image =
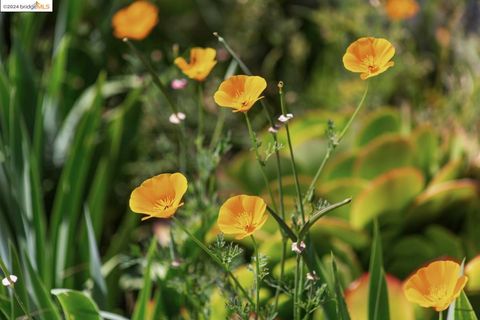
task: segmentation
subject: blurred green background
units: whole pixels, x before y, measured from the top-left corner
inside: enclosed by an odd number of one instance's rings
[[[316,225],[313,237],[318,240],[320,256],[328,257],[331,250],[336,254],[345,287],[368,269],[371,220],[380,217],[386,271],[401,279],[429,260],[444,256],[469,261],[480,253],[480,145],[480,3],[476,1],[419,1],[420,11],[411,20],[389,21],[382,1],[262,0],[164,0],[152,2],[159,8],[159,22],[149,37],[134,44],[151,62],[164,84],[183,77],[172,61],[195,46],[216,48],[219,62],[203,86],[207,116],[207,140],[211,137],[217,117],[226,116],[223,134],[229,135],[231,147],[216,168],[220,200],[236,192],[266,195],[242,120],[236,114],[222,113],[211,98],[231,65],[231,57],[211,33],[219,32],[255,74],[268,79],[266,98],[272,116],[279,116],[277,81],[284,81],[289,110],[294,114],[291,130],[298,165],[305,191],[325,153],[327,120],[331,120],[340,131],[363,93],[365,82],[343,68],[341,58],[347,46],[362,35],[386,38],[396,47],[395,67],[371,80],[365,106],[345,140],[324,171],[317,188],[317,197],[333,202],[353,195],[353,202]],[[178,170],[176,130],[168,121],[170,110],[141,63],[124,42],[112,36],[111,17],[129,1],[56,1],[53,13],[0,13],[0,258],[25,282],[17,287],[20,295],[33,310],[50,310],[38,316],[43,319],[58,319],[49,290],[55,287],[89,291],[100,309],[129,317],[138,310],[137,293],[144,286],[145,253],[156,222],[139,223],[139,216],[128,212],[128,199],[132,189],[149,176]],[[196,129],[196,84],[191,80],[184,90],[168,90],[186,115],[187,134],[193,135]],[[169,296],[159,297],[167,289],[181,296],[187,293],[169,287],[156,291],[155,301],[164,301],[162,312],[170,318],[181,317],[182,298],[169,306]],[[169,257],[168,249],[156,251],[156,276],[164,280],[176,272],[161,262]],[[258,106],[251,112],[264,148],[268,147],[267,125]],[[8,306],[6,288],[0,288],[0,318],[22,314],[17,306]],[[288,199],[293,199],[295,195],[286,149],[281,150]],[[469,290],[479,309],[479,282]],[[190,161],[186,172],[195,175],[196,161]],[[275,185],[272,159],[266,164]],[[281,131],[279,141],[287,143]]]

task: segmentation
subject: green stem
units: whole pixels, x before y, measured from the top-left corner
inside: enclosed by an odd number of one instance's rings
[[[203,87],[202,82],[198,82],[198,123],[197,140],[201,143],[203,139],[204,131],[204,121],[205,115],[204,106]]]
[[[226,111],[222,107],[217,116],[217,119],[214,131],[212,135],[212,139],[209,147],[212,151],[214,149],[220,139],[220,138],[223,128],[225,121],[226,115]]]
[[[247,292],[239,282],[237,278],[234,275],[212,251],[206,246],[196,237],[183,225],[179,219],[174,216],[172,218],[175,222],[177,226],[185,232],[203,251],[209,255],[211,259],[219,265],[230,277],[234,282],[236,286],[242,293],[249,302],[252,306],[254,303],[250,296],[249,296]]]
[[[440,311],[439,314],[439,320],[443,320],[443,311]]]
[[[269,181],[264,168],[264,163],[260,156],[260,154],[258,148],[258,143],[254,132],[247,112],[244,112],[245,117],[249,134],[253,148],[254,148],[256,159],[259,164],[262,175],[266,186],[270,197],[271,199],[272,205],[275,210],[275,199],[269,183]]]
[[[140,51],[135,47],[133,43],[126,38],[122,39],[128,45],[132,51],[140,60],[151,76],[153,81],[156,86],[161,92],[166,100],[173,114],[178,114],[179,110],[169,95],[167,90],[154,69],[148,61]],[[180,171],[186,172],[186,136],[184,123],[183,121],[178,125],[179,131],[179,153]]]
[[[25,306],[21,301],[20,298],[16,292],[14,287],[14,283],[11,282],[10,277],[11,274],[8,271],[8,269],[2,260],[0,258],[0,268],[10,284],[9,288],[11,289],[15,299],[27,318],[33,320],[32,316],[30,314]]]
[[[301,315],[300,308],[300,302],[299,298],[300,292],[299,293],[300,286],[299,284],[301,280],[300,277],[300,270],[301,256],[297,254],[296,259],[296,265],[294,283],[294,320],[298,320],[301,318],[300,313]]]
[[[335,142],[329,146],[320,166],[315,174],[313,179],[303,200],[304,205],[308,201],[310,201],[312,197],[317,183],[321,173],[324,168],[326,163],[335,149],[340,143],[343,139],[346,133],[350,127],[353,121],[360,110],[364,102],[368,92],[369,86],[367,81],[367,85],[360,101],[351,117]]]
[[[288,145],[290,154],[290,159],[292,170],[294,177],[297,196],[298,202],[303,224],[305,223],[305,216],[299,180],[298,177],[293,149],[289,129],[288,122],[286,122],[285,125],[287,136]],[[278,87],[279,91],[281,111],[284,116],[288,113],[284,101],[283,82],[279,82]]]
[[[253,235],[251,235],[251,238],[253,243],[255,254],[255,262],[256,267],[255,276],[255,291],[256,295],[255,310],[255,319],[258,319],[259,315],[260,301],[260,285],[261,287],[260,278],[260,264],[259,257],[258,248],[257,244]]]
[[[294,231],[286,224],[286,222],[275,212],[276,211],[268,206],[267,205],[267,209],[272,217],[276,220],[279,225],[280,229],[282,230],[284,234],[290,238],[292,242],[296,242],[298,238]]]

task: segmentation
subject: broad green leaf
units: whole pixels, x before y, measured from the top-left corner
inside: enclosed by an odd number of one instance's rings
[[[390,316],[389,311],[389,300],[387,288],[383,266],[382,249],[380,234],[378,224],[376,221],[374,224],[374,232],[370,260],[369,272],[370,276],[368,307],[368,320],[389,320]]]
[[[357,228],[362,228],[374,218],[387,213],[398,213],[411,203],[415,197],[423,190],[424,184],[424,179],[422,173],[416,169],[412,168],[402,168],[389,171],[372,181],[370,185],[361,192],[352,202],[352,208],[350,214],[351,224]]]
[[[346,303],[344,297],[340,279],[338,275],[336,262],[332,252],[331,256],[332,260],[332,270],[335,286],[336,301],[337,309],[337,319],[344,320],[349,320],[350,318]]]
[[[320,186],[322,182],[335,181],[336,179],[347,178],[351,178],[353,175],[353,167],[356,159],[356,155],[350,151],[345,152],[336,154],[326,164],[321,176],[319,184]]]
[[[431,125],[424,125],[417,128],[412,134],[412,138],[415,145],[415,159],[416,163],[422,170],[428,178],[433,174],[438,168],[439,158],[440,155],[439,150],[439,138],[437,134],[434,130]]]
[[[466,164],[464,159],[460,158],[459,159],[453,160],[449,162],[438,171],[433,178],[429,185],[431,186],[456,179],[460,177],[463,173],[466,168]]]
[[[143,285],[142,290],[141,290],[136,302],[134,311],[132,316],[132,320],[142,320],[147,319],[148,310],[148,305],[150,301],[151,297],[152,285],[151,268],[154,256],[156,251],[157,241],[155,237],[154,237],[151,242],[146,256],[147,264],[144,270]]]
[[[368,273],[365,273],[349,285],[345,291],[345,300],[347,304],[349,312],[355,320],[368,320],[368,294],[370,278]],[[389,301],[389,309],[390,319],[397,320],[415,320],[414,304],[408,301],[404,295],[402,281],[388,274],[385,277],[387,286]]]
[[[362,230],[358,230],[354,228],[346,221],[342,219],[330,217],[324,217],[314,224],[310,230],[310,234],[314,243],[323,243],[322,239],[326,238],[330,238],[342,241],[348,244],[354,248],[362,248],[366,246],[368,242],[369,238],[367,234]]]
[[[371,141],[378,137],[387,133],[400,133],[400,119],[397,111],[392,110],[388,109],[381,109],[373,113],[368,114],[368,117],[366,117],[362,128],[358,133],[355,138],[355,142],[357,146],[362,147],[366,145]]]
[[[67,320],[101,320],[100,312],[97,306],[94,301],[82,292],[66,289],[54,289],[50,292],[56,296],[59,301],[66,319]]]
[[[404,167],[411,167],[414,163],[414,148],[411,142],[403,136],[397,135],[386,135],[373,141],[360,150],[354,165],[354,175],[359,178],[370,179],[374,178],[393,169]]]
[[[362,179],[350,178],[343,178],[323,183],[319,183],[318,189],[318,193],[321,198],[333,203],[341,201],[347,198],[351,198],[355,199],[360,192],[367,187],[368,181]],[[329,214],[329,217],[337,217],[342,218],[348,221],[350,220],[350,214],[351,206],[346,205],[338,208]]]
[[[448,212],[453,209],[457,214],[451,217],[452,220],[460,217],[459,212],[464,213],[466,209],[478,204],[478,196],[480,188],[477,182],[473,180],[464,179],[449,181],[433,185],[428,188],[420,194],[416,198],[411,209],[407,212],[406,219],[407,224],[413,227],[432,221],[444,213]]]
[[[466,290],[469,292],[480,292],[480,255],[477,255],[477,256],[468,262],[465,267],[465,273],[468,277],[469,279],[466,285]]]

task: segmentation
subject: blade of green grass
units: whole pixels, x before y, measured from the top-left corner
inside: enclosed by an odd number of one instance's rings
[[[29,260],[24,253],[24,259],[26,268],[26,272],[30,281],[31,291],[32,297],[39,311],[37,312],[35,317],[46,320],[62,320],[61,316],[53,300],[48,291],[45,287],[36,271]]]
[[[132,320],[142,320],[147,319],[147,310],[149,302],[151,298],[152,285],[151,274],[151,267],[154,255],[156,251],[157,241],[155,237],[153,237],[150,244],[147,255],[147,264],[144,270],[143,285],[142,289],[137,299],[134,311],[132,316]]]
[[[378,223],[375,219],[374,226],[374,233],[371,251],[369,271],[370,275],[368,305],[368,320],[389,320],[389,310],[388,293],[383,267],[382,248]]]
[[[101,108],[103,101],[101,92],[105,79],[105,74],[101,73],[97,82],[97,88],[96,93],[88,103],[87,110],[77,129],[77,133],[70,149],[69,155],[62,173],[55,197],[52,213],[52,224],[51,231],[53,235],[55,259],[55,265],[53,269],[54,282],[55,286],[62,286],[63,282],[63,273],[68,261],[68,252],[72,252],[73,240],[73,234],[70,232],[75,228],[81,208],[82,203],[82,198],[93,151],[95,144],[96,129],[99,124],[101,115]]]
[[[350,320],[350,318],[343,294],[343,290],[341,286],[341,282],[339,277],[338,274],[335,258],[332,251],[331,255],[332,263],[332,271],[334,279],[337,305],[337,319],[346,320]]]
[[[93,298],[102,309],[106,306],[107,296],[107,287],[101,271],[101,260],[100,255],[97,248],[97,245],[90,215],[87,207],[86,206],[84,212],[85,222],[87,227],[87,231],[89,248],[89,264],[90,276],[94,282],[92,294]]]

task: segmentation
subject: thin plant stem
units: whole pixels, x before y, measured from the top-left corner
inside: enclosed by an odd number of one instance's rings
[[[300,277],[300,272],[301,256],[297,254],[296,259],[295,277],[294,280],[294,320],[298,320],[301,318],[300,301],[300,293],[299,288],[300,290],[300,286],[299,284],[301,280]]]
[[[256,299],[255,304],[255,319],[259,319],[260,298],[260,285],[261,287],[260,278],[260,263],[259,259],[258,246],[253,235],[251,235],[252,242],[253,242],[255,258],[255,288]]]
[[[212,137],[210,144],[210,150],[213,150],[217,144],[220,139],[225,121],[226,116],[226,112],[227,111],[222,108],[219,112],[217,116],[217,119],[215,127],[213,132]]]
[[[27,318],[33,320],[33,319],[29,312],[23,303],[18,295],[15,290],[14,285],[10,279],[11,274],[7,271],[9,270],[0,258],[0,268],[3,273],[10,284],[9,288],[12,290],[13,295],[15,299]]]
[[[305,216],[304,209],[301,192],[300,185],[298,177],[293,149],[289,129],[288,122],[286,122],[285,127],[287,135],[287,138],[290,155],[290,160],[292,171],[294,176],[296,191],[298,199],[298,203],[301,215],[303,225],[305,222]],[[283,115],[287,115],[287,111],[284,100],[283,83],[280,81],[278,85],[280,101],[281,110]]]
[[[250,304],[255,305],[252,299],[229,268],[227,268],[223,262],[205,245],[196,237],[182,224],[180,220],[173,216],[172,218],[175,222],[177,226],[185,232],[202,250],[210,256],[210,258],[220,266],[234,282],[236,286],[242,293],[249,302]]]
[[[204,129],[205,113],[204,108],[203,85],[202,82],[198,82],[197,90],[198,92],[198,124],[197,139],[200,144],[203,139],[204,131]]]
[[[256,159],[259,164],[261,172],[271,200],[273,206],[275,211],[275,199],[273,195],[273,193],[270,186],[268,178],[264,169],[264,164],[262,158],[261,160],[260,154],[258,148],[258,143],[254,132],[247,112],[244,112],[245,117],[249,134],[251,141],[253,149],[254,148]]]
[[[443,311],[440,311],[439,314],[439,320],[443,320]]]
[[[362,107],[368,92],[369,85],[367,81],[367,85],[363,94],[363,95],[354,112],[348,121],[346,125],[334,143],[329,146],[323,159],[322,162],[317,170],[313,179],[303,200],[304,205],[308,201],[310,201],[321,173],[324,169],[325,165],[333,152],[343,139],[345,135],[350,127],[356,116]]]
[[[180,111],[171,98],[166,88],[160,79],[155,70],[149,62],[145,57],[135,46],[127,37],[122,40],[129,46],[132,51],[140,60],[151,76],[153,81],[153,82],[160,91],[166,100],[168,105],[173,113],[176,114]],[[180,171],[186,172],[186,162],[187,150],[185,142],[186,140],[186,135],[185,130],[184,123],[183,121],[178,125],[179,133],[178,137],[179,143],[179,155]]]

